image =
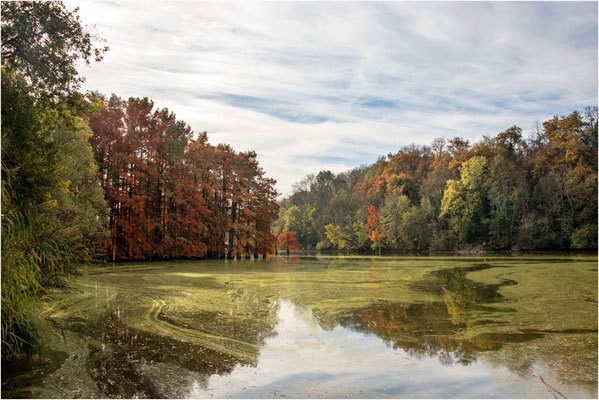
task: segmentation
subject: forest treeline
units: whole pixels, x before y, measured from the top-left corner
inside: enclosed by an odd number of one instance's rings
[[[2,198],[2,360],[37,351],[42,344],[35,322],[35,305],[45,287],[60,283],[60,273],[68,264],[97,260],[116,260],[255,256],[273,253],[278,239],[271,233],[271,225],[278,215],[276,181],[265,176],[254,151],[237,152],[228,145],[210,145],[206,133],[194,134],[189,126],[166,108],[159,109],[147,98],[122,99],[114,95],[108,98],[98,93],[81,93],[80,88],[83,79],[77,72],[77,64],[101,61],[108,47],[80,21],[76,10],[70,11],[60,2],[2,2],[1,190]]]
[[[543,122],[526,140],[519,127],[513,126],[493,137],[484,137],[480,142],[472,144],[463,138],[435,139],[430,146],[410,145],[386,156],[369,166],[362,166],[337,175],[324,170],[315,175],[309,175],[293,186],[292,194],[281,202],[281,213],[274,230],[296,232],[296,237],[303,248],[368,250],[384,248],[397,251],[462,250],[561,250],[597,248],[597,106],[587,108],[582,115],[579,111]]]

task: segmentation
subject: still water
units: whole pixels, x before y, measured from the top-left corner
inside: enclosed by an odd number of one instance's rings
[[[138,263],[80,267],[82,275],[69,278],[68,292],[52,293],[43,321],[48,344],[45,356],[22,370],[2,370],[2,397],[71,398],[122,397],[179,398],[296,398],[477,397],[597,398],[597,257],[580,256],[506,257],[291,257],[262,260],[214,260]]]

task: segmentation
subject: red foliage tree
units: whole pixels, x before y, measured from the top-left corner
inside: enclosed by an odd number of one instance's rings
[[[264,177],[264,172],[259,166],[254,152],[237,153],[228,145],[210,146],[205,133],[199,134],[194,140],[191,128],[166,109],[153,111],[153,103],[147,99],[129,99],[126,103],[114,95],[108,101],[96,93],[91,100],[102,105],[98,113],[89,115],[93,135],[90,141],[94,147],[99,167],[100,180],[109,206],[111,240],[107,252],[107,258],[123,260],[131,259],[198,257],[244,257],[275,252],[275,236],[270,233],[270,226],[278,215],[277,193],[274,189],[275,181]]]
[[[300,244],[295,237],[297,232],[289,231],[283,231],[278,237],[278,249],[285,249],[288,256],[290,253],[290,251],[296,250],[300,248]]]
[[[383,245],[383,243],[386,235],[385,230],[385,224],[380,219],[380,211],[377,211],[375,207],[372,204],[368,209],[367,221],[366,226],[368,230],[368,235],[369,239],[373,242],[372,246],[373,250],[378,250],[379,256]]]

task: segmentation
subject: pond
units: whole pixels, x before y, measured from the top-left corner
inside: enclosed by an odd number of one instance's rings
[[[48,349],[42,358],[17,371],[2,367],[2,397],[69,398],[125,397],[174,398],[375,398],[398,397],[442,398],[535,397],[539,398],[597,397],[597,256],[429,257],[290,256],[256,260],[213,260],[133,263],[81,266],[81,275],[68,277],[68,290],[50,294],[43,320]]]

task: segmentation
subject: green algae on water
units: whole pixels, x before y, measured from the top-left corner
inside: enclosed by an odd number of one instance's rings
[[[82,275],[70,278],[68,293],[56,293],[48,297],[47,332],[52,346],[47,358],[52,367],[37,366],[42,373],[18,374],[2,381],[4,393],[19,397],[184,397],[216,389],[217,381],[233,389],[242,370],[257,377],[274,373],[283,383],[293,378],[283,369],[270,371],[265,357],[281,357],[302,365],[292,357],[329,342],[334,347],[345,336],[365,335],[362,340],[384,343],[389,354],[371,357],[389,360],[389,368],[397,368],[396,361],[406,357],[416,363],[440,362],[442,374],[451,374],[458,368],[489,368],[489,382],[505,382],[493,389],[497,395],[548,397],[559,394],[597,397],[597,257],[588,257],[360,257],[325,257],[231,261],[217,260],[137,263],[109,266],[81,267]],[[353,373],[367,393],[395,397],[410,396],[407,392],[379,389],[377,379],[406,388],[407,382],[368,373],[372,370],[344,370],[360,360],[350,359],[357,350],[339,350],[348,360],[338,359],[339,376],[315,374],[312,379],[339,379]],[[334,392],[360,398],[358,388],[348,381]],[[299,384],[290,382],[273,392],[256,392],[265,397],[276,397]],[[283,313],[295,312],[297,321],[312,321],[304,325],[283,324]],[[460,398],[447,387],[439,387],[431,392]],[[294,333],[294,340],[285,342],[290,329],[307,329]],[[305,371],[297,376],[307,380],[310,375]],[[489,397],[469,384],[480,397]],[[295,395],[306,397],[311,393],[299,391]],[[272,347],[281,339],[285,344]],[[313,343],[314,334],[322,338]],[[426,382],[425,374],[416,378]]]

